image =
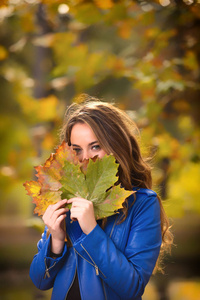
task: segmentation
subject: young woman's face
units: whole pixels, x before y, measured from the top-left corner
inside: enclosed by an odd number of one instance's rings
[[[90,126],[84,123],[77,123],[72,127],[71,136],[71,145],[73,149],[74,150],[75,150],[80,161],[82,161],[85,159],[93,158],[95,156],[99,156],[97,157],[102,158],[106,153],[101,147],[93,131],[90,127]]]

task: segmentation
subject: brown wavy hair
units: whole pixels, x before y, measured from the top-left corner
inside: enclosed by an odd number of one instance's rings
[[[70,146],[71,144],[70,138],[73,126],[77,123],[85,123],[90,126],[97,138],[100,145],[104,150],[108,154],[112,153],[115,157],[119,165],[118,173],[119,181],[125,189],[130,190],[134,187],[152,189],[152,182],[151,167],[142,156],[138,141],[139,131],[136,125],[125,112],[116,107],[114,104],[103,102],[96,98],[83,94],[77,99],[77,103],[74,103],[69,106],[66,112],[63,126],[61,130],[61,140],[65,140]],[[161,270],[161,257],[163,257],[163,253],[170,250],[173,238],[170,229],[169,222],[164,210],[161,200],[158,195],[161,211],[162,244],[160,253],[156,268]],[[123,208],[123,217],[122,222],[126,219],[128,211],[127,201],[125,201]]]

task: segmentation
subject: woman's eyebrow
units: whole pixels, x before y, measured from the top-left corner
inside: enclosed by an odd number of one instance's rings
[[[89,142],[89,146],[93,146],[91,145],[98,143],[98,141],[94,141],[90,143]],[[79,145],[75,144],[71,144],[71,146],[76,147],[81,147]]]
[[[94,141],[94,142],[89,143],[89,146],[93,146],[91,145],[98,143],[98,141]]]

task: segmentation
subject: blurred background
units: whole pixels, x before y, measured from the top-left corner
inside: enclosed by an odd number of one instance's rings
[[[18,299],[23,300],[50,299],[51,291],[41,292],[34,287],[28,276],[30,263],[37,250],[37,245],[43,226],[41,219],[33,214],[34,206],[30,197],[26,195],[23,183],[34,178],[34,167],[44,162],[59,143],[59,133],[66,107],[73,102],[80,93],[86,93],[108,101],[115,102],[135,120],[141,132],[141,145],[143,154],[153,156],[154,169],[153,174],[155,189],[160,193],[167,213],[170,219],[175,238],[171,256],[165,257],[165,273],[153,276],[145,291],[144,300],[200,300],[200,294],[200,168],[200,6],[200,1],[184,0],[131,1],[127,0],[96,0],[92,1],[76,0],[63,1],[59,0],[0,0],[0,154],[0,300]]]

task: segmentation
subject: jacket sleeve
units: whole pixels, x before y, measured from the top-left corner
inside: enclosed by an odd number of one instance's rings
[[[31,279],[37,288],[42,289],[40,290],[45,290],[49,289],[53,287],[54,280],[61,267],[62,266],[64,257],[67,250],[66,242],[65,244],[62,255],[61,257],[54,259],[49,256],[50,252],[51,236],[47,237],[47,227],[45,227],[45,229],[41,239],[38,243],[37,245],[38,249],[38,252],[34,257],[30,267],[30,271],[29,274]]]
[[[148,282],[156,263],[159,253],[162,239],[161,235],[160,216],[160,206],[157,198],[154,192],[154,196],[148,196],[137,204],[132,217],[131,226],[127,229],[130,230],[127,242],[123,253],[119,250],[98,224],[93,230],[74,246],[79,254],[86,259],[90,258],[96,270],[98,270],[99,275],[108,286],[113,289],[118,296],[123,299],[133,299],[142,296],[145,287]]]

